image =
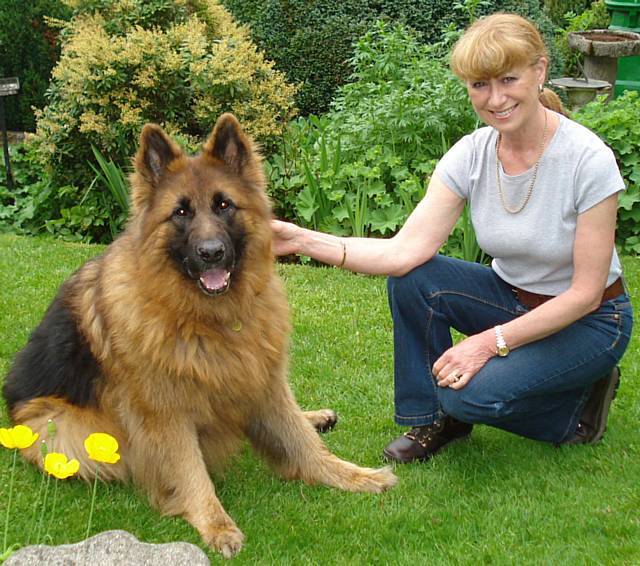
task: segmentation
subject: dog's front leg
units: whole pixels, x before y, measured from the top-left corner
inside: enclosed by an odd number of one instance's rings
[[[130,441],[131,468],[134,481],[146,490],[153,505],[166,515],[181,515],[199,531],[205,543],[221,553],[226,558],[232,557],[241,549],[244,536],[223,508],[215,493],[214,487],[205,465],[195,429],[190,423],[178,423],[175,416],[164,419],[146,419],[143,428]]]
[[[253,445],[270,463],[281,476],[287,479],[300,479],[308,483],[320,483],[351,491],[382,492],[396,484],[397,478],[389,468],[374,469],[361,467],[341,459],[330,452],[319,438],[314,427],[317,415],[303,413],[295,401],[286,381],[283,379],[273,384],[273,388],[252,419],[246,431]]]

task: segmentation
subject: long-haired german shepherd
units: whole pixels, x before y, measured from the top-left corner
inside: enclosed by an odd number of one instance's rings
[[[101,255],[89,261],[66,281],[8,374],[3,391],[12,419],[45,436],[49,418],[57,424],[56,450],[80,460],[83,479],[91,479],[94,468],[83,449],[83,440],[92,432],[108,432],[120,441],[121,462],[101,468],[101,478],[122,480],[133,479],[164,514],[181,515],[196,528],[206,543],[229,558],[240,550],[244,537],[217,499],[209,472],[223,463],[246,437],[282,477],[357,491],[381,492],[397,482],[390,469],[362,468],[333,456],[315,432],[336,422],[331,410],[301,412],[287,383],[287,351],[290,326],[288,308],[271,253],[270,208],[259,154],[232,114],[221,115],[201,154],[190,158],[156,125],[144,126],[132,176],[132,208],[127,230]],[[24,449],[25,457],[41,466],[39,448]]]

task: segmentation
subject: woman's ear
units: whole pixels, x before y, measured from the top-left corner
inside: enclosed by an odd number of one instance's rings
[[[548,64],[548,59],[545,57],[540,57],[534,66],[536,70],[538,79],[538,84],[544,85],[546,81],[547,76]]]

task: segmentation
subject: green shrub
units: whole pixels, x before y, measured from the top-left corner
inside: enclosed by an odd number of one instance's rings
[[[21,234],[36,234],[44,230],[48,219],[60,217],[60,209],[50,207],[55,205],[55,201],[52,197],[54,188],[49,179],[43,173],[35,147],[31,144],[10,145],[10,158],[14,189],[9,192],[6,179],[6,170],[3,160],[0,164],[0,225],[3,231],[10,231]]]
[[[468,101],[465,88],[450,72],[444,60],[436,55],[434,48],[421,44],[408,29],[379,22],[377,26],[357,42],[352,63],[354,67],[352,82],[340,88],[331,112],[321,118],[300,118],[291,125],[280,152],[267,161],[271,190],[279,214],[302,225],[341,235],[388,235],[396,232],[422,197],[436,161],[450,145],[477,125],[476,117]]]
[[[568,32],[581,31],[592,29],[604,29],[608,27],[610,23],[610,15],[607,10],[604,0],[596,0],[586,11],[579,13],[567,12],[566,27],[558,33],[556,41],[557,48],[564,62],[564,68],[561,74],[551,76],[556,76],[583,77],[581,67],[583,58],[583,54],[576,50],[571,49],[568,44]]]
[[[60,218],[60,227],[73,223],[72,231],[99,242],[110,240],[112,231],[105,218],[116,217],[119,210],[102,185],[93,187],[95,158],[92,147],[119,166],[127,164],[136,147],[141,127],[147,122],[156,122],[193,150],[208,134],[222,111],[234,112],[246,130],[268,149],[280,134],[294,111],[293,96],[295,91],[251,43],[244,29],[234,23],[228,12],[214,0],[127,0],[69,0],[76,12],[65,31],[61,59],[53,73],[48,106],[38,113],[37,147],[53,183],[73,188],[55,194],[56,208],[67,213]]]
[[[42,108],[45,103],[45,92],[49,82],[51,71],[59,55],[59,46],[57,29],[49,25],[45,17],[68,18],[71,12],[58,0],[1,0],[0,5],[0,76],[5,77],[15,76],[19,78],[21,87],[19,95],[6,97],[5,101],[7,127],[11,130],[28,131],[35,131],[35,118],[32,107]]]
[[[581,14],[587,10],[593,2],[593,0],[544,0],[543,4],[545,13],[546,13],[556,26],[563,27],[566,25],[566,17],[565,19],[566,13]]]
[[[223,0],[229,9],[243,21],[250,24],[252,37],[269,58],[275,61],[277,68],[286,73],[290,81],[301,85],[296,101],[302,115],[321,114],[327,110],[337,88],[347,82],[351,71],[347,63],[353,54],[353,43],[379,19],[401,23],[416,31],[422,43],[429,44],[440,42],[446,30],[465,27],[469,22],[469,13],[478,16],[497,11],[512,11],[531,17],[543,32],[555,63],[562,69],[562,62],[558,60],[554,44],[554,26],[540,7],[539,0],[467,0],[463,5],[444,0],[266,0],[262,3],[240,0]]]
[[[617,231],[617,240],[622,252],[640,254],[640,120],[640,94],[636,91],[627,91],[621,96],[606,103],[604,96],[574,112],[573,118],[599,135],[614,151],[622,174],[627,186],[626,191],[620,195]]]

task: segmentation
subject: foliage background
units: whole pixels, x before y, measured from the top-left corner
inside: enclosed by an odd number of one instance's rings
[[[321,117],[301,117],[289,127],[280,151],[268,159],[269,190],[276,204],[276,213],[301,225],[341,235],[383,236],[395,233],[422,197],[437,159],[458,139],[477,125],[477,119],[468,101],[465,88],[450,72],[445,57],[447,44],[423,45],[409,28],[380,21],[356,43],[351,63],[353,70],[350,82],[339,88],[330,111]],[[456,255],[456,247],[453,240],[449,250]]]
[[[640,254],[640,120],[640,93],[636,91],[627,91],[621,96],[607,102],[605,96],[585,106],[575,113],[574,118],[600,136],[614,152],[627,187],[625,192],[620,195],[617,229],[617,242],[624,253]]]
[[[74,18],[66,28],[60,62],[54,71],[49,93],[49,104],[38,116],[37,137],[44,162],[51,168],[54,180],[86,185],[94,177],[86,164],[92,159],[91,144],[121,164],[134,153],[140,129],[147,122],[160,123],[170,135],[180,136],[188,143],[200,142],[210,132],[218,116],[225,111],[232,111],[243,124],[244,128],[259,141],[267,143],[279,134],[293,111],[292,100],[293,91],[249,41],[244,30],[236,25],[225,9],[214,0],[187,0],[168,2],[164,0],[119,2],[115,0],[74,0]]]
[[[0,5],[0,77],[18,76],[21,88],[19,95],[4,97],[8,130],[35,131],[35,117],[31,107],[42,108],[45,104],[45,94],[52,70],[59,55],[60,47],[57,28],[50,26],[45,17],[64,19],[70,17],[70,10],[58,0],[1,0]]]
[[[379,19],[410,26],[418,35],[422,43],[429,44],[441,41],[443,30],[463,28],[469,23],[470,12],[475,17],[497,11],[511,11],[530,17],[540,27],[552,56],[554,71],[562,68],[562,62],[554,44],[554,26],[537,0],[467,0],[462,5],[448,0],[222,0],[239,21],[249,24],[253,39],[287,76],[290,81],[301,86],[296,99],[302,115],[322,113],[329,109],[330,103],[338,87],[348,82],[351,71],[348,62],[353,54],[353,43]]]
[[[229,13],[215,0],[67,0],[74,15],[62,32],[62,52],[48,91],[48,105],[38,112],[36,137],[29,143],[27,162],[34,164],[32,186],[20,185],[14,195],[4,194],[6,207],[0,214],[8,219],[13,206],[26,211],[15,224],[20,230],[45,229],[58,236],[97,242],[109,242],[121,225],[126,214],[105,186],[96,179],[94,148],[126,171],[135,151],[142,126],[148,122],[158,123],[190,151],[197,150],[221,113],[229,111],[235,114],[248,132],[268,149],[273,144],[295,112],[293,97],[295,90],[251,42],[245,29],[235,23]]]

